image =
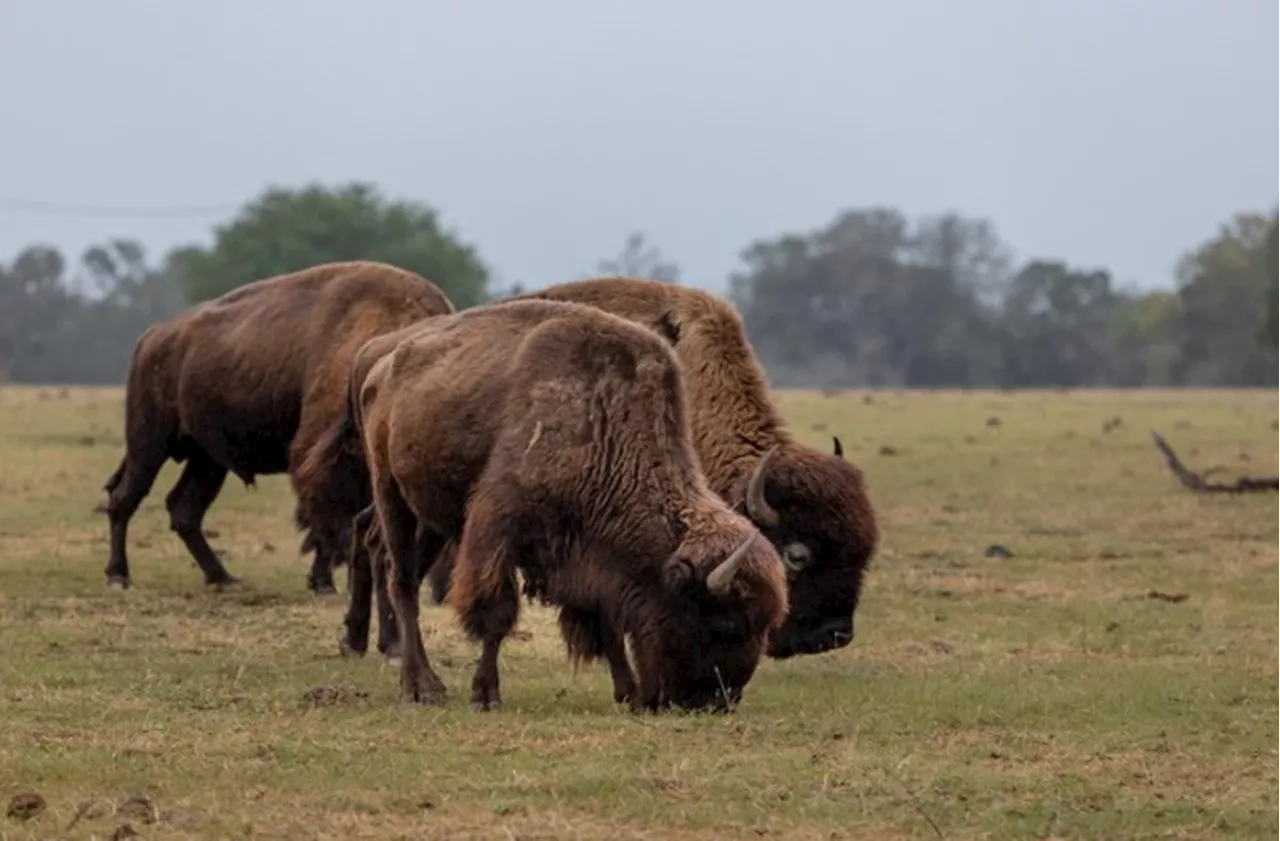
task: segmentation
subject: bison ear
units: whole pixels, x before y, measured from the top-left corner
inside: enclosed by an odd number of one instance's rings
[[[833,453],[836,457],[843,458],[843,450],[842,445],[838,437],[833,436]]]
[[[663,584],[666,590],[672,593],[680,593],[686,591],[692,586],[695,579],[695,571],[691,563],[684,559],[676,557],[668,560],[663,570]]]

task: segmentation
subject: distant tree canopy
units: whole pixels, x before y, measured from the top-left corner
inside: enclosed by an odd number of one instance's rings
[[[1139,292],[1117,289],[1108,270],[1034,258],[1017,267],[991,223],[954,214],[923,218],[912,224],[895,209],[869,208],[841,212],[825,229],[756,242],[742,253],[745,268],[730,279],[731,296],[741,309],[753,341],[775,384],[800,386],[1021,387],[1048,386],[1277,385],[1276,310],[1276,215],[1242,214],[1183,257],[1174,290]]]
[[[1261,256],[1259,271],[1270,277],[1270,284],[1265,293],[1263,324],[1261,339],[1275,348],[1278,341],[1277,321],[1280,298],[1280,238],[1278,234],[1277,218],[1280,214],[1280,209],[1272,213],[1270,228]]]
[[[678,284],[680,274],[678,266],[665,260],[660,250],[655,246],[648,242],[644,234],[637,231],[628,235],[622,249],[616,257],[601,261],[596,268],[600,274],[619,275],[644,278]]]
[[[441,228],[434,211],[418,203],[385,201],[371,185],[355,183],[331,191],[314,185],[300,190],[272,188],[250,204],[232,221],[215,229],[215,243],[211,250],[189,247],[175,252],[170,259],[180,273],[187,303],[211,299],[247,282],[325,262],[359,259],[381,260],[416,272],[441,287],[459,309],[485,301],[488,270],[475,251]]]
[[[904,386],[908,387],[1277,386],[1277,213],[1238,213],[1204,241],[1189,248],[1167,284],[1147,291],[1120,289],[1106,268],[1032,257],[1017,261],[990,221],[949,213],[911,220],[891,207],[842,210],[824,228],[755,241],[742,252],[742,268],[730,278],[729,296],[742,311],[753,344],[776,387]],[[0,269],[0,380],[52,383],[120,383],[137,338],[148,325],[249,281],[333,260],[375,259],[406,267],[440,285],[460,308],[525,290],[523,283],[490,290],[488,269],[476,251],[442,229],[434,211],[416,203],[384,200],[372,186],[357,183],[335,188],[269,189],[216,229],[212,248],[179,248],[153,264],[136,241],[122,237],[88,249],[74,263],[53,247],[33,243]],[[617,256],[597,263],[597,270],[680,283],[680,269],[638,231],[627,236]]]
[[[148,266],[142,247],[132,240],[118,240],[86,250],[77,266],[69,266],[62,254],[50,246],[30,245],[7,267],[0,267],[0,380],[57,384],[121,382],[137,338],[149,325],[178,311],[182,305],[180,290],[168,268]]]

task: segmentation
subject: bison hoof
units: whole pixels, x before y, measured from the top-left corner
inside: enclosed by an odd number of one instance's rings
[[[130,589],[131,585],[131,581],[128,576],[116,575],[108,575],[106,586],[110,590],[118,590],[122,591]]]
[[[477,712],[496,711],[502,707],[502,701],[498,689],[495,687],[491,689],[474,688],[470,702],[470,709]]]
[[[404,700],[410,703],[422,705],[441,706],[445,704],[447,699],[447,691],[442,687],[436,689],[420,688],[414,691],[409,691],[404,694]]]
[[[366,650],[355,647],[345,636],[340,641],[339,647],[341,655],[345,657],[363,657]]]
[[[219,591],[223,591],[234,587],[240,584],[240,579],[229,575],[223,578],[212,580],[207,580],[206,585]]]
[[[429,669],[415,677],[402,674],[402,696],[406,701],[417,704],[432,705],[443,705],[447,698],[447,690],[440,678]]]
[[[307,588],[318,596],[322,596],[337,595],[337,590],[333,580],[318,580],[309,574],[307,577]]]

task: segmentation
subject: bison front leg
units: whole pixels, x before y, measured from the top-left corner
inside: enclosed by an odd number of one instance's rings
[[[178,534],[204,574],[206,584],[222,587],[237,583],[237,579],[229,574],[203,534],[202,526],[205,514],[219,494],[228,470],[201,450],[191,455],[179,479],[166,498],[166,506],[170,515],[171,529]]]
[[[632,640],[636,663],[636,683],[635,690],[628,701],[633,712],[655,712],[664,706],[662,681],[663,653],[657,635],[647,630],[638,634],[633,634]]]
[[[373,572],[373,592],[378,621],[378,634],[377,649],[391,663],[401,656],[402,646],[389,583],[389,563],[385,551],[379,547],[369,549],[368,556]],[[418,546],[426,546],[435,545],[431,542],[419,539]],[[421,574],[418,578],[419,593],[421,586]]]
[[[433,533],[424,533],[416,530],[416,518],[393,481],[385,481],[378,487],[376,504],[380,534],[390,561],[392,597],[402,642],[401,689],[403,699],[417,703],[442,703],[447,695],[446,686],[431,667],[421,636],[419,611],[420,579],[418,573],[419,559],[427,544],[433,544],[436,552],[444,541]]]
[[[516,578],[519,523],[517,519],[506,515],[484,491],[478,491],[468,513],[463,535],[455,557],[449,599],[457,610],[463,627],[469,637],[482,641],[482,652],[472,680],[471,709],[479,711],[495,710],[501,706],[498,654],[502,643],[517,622],[520,606]]]
[[[473,676],[470,701],[470,708],[475,711],[491,711],[499,709],[502,705],[498,664],[498,657],[502,643],[514,625],[519,612],[519,597],[513,575],[504,585],[496,598],[489,602],[484,609],[482,649],[480,658]]]
[[[344,620],[345,629],[340,644],[341,654],[362,656],[366,653],[370,629],[370,602],[373,597],[375,579],[372,574],[367,551],[362,545],[353,549],[349,561],[347,584],[348,604]],[[376,582],[383,594],[383,599],[387,600],[386,592],[389,582],[384,578]],[[392,623],[396,619],[392,613]]]
[[[340,643],[341,652],[345,655],[362,656],[367,650],[370,622],[370,602],[373,597],[375,581],[378,586],[380,601],[390,603],[386,588],[390,585],[385,575],[373,576],[370,560],[370,549],[366,543],[375,514],[373,506],[369,506],[354,517],[349,528],[348,575],[348,605],[344,621],[345,631]],[[393,611],[390,616],[393,625],[396,620]]]
[[[394,608],[391,592],[395,585],[390,573],[392,566],[387,559],[385,550],[375,518],[374,509],[371,505],[357,514],[350,526],[351,536],[348,558],[348,607],[344,622],[346,630],[340,644],[342,654],[362,656],[367,649],[371,620],[371,602],[376,602],[378,622],[378,650],[391,661],[400,657],[400,648],[397,617]],[[421,545],[423,536],[415,534],[416,545]]]
[[[562,636],[572,658],[589,661],[600,658],[605,659],[609,667],[614,689],[613,697],[616,703],[628,703],[636,692],[635,679],[627,658],[623,639],[600,613],[576,608],[563,608],[559,620]]]
[[[623,637],[604,620],[600,622],[604,655],[610,669],[614,690],[614,699],[616,703],[628,703],[636,694],[636,682],[627,659]]]
[[[337,591],[333,577],[333,570],[336,565],[337,545],[336,539],[329,535],[323,535],[316,538],[311,569],[307,576],[307,588],[319,596],[335,595]]]

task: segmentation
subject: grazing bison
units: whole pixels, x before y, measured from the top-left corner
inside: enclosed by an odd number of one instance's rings
[[[229,471],[251,487],[256,476],[288,472],[340,415],[345,401],[347,375],[354,352],[374,336],[433,315],[452,313],[454,306],[439,288],[412,272],[377,262],[353,261],[326,264],[249,283],[146,329],[135,346],[127,379],[124,459],[106,482],[111,538],[107,583],[127,588],[131,582],[126,550],[127,525],[169,457],[186,466],[166,499],[171,525],[201,568],[207,584],[222,586],[235,582],[203,536],[202,523]],[[311,521],[300,508],[295,515],[299,526],[310,530],[302,547],[316,550],[308,585],[316,591],[332,591],[333,558],[346,557],[337,547],[345,525]]]
[[[343,406],[339,420],[319,437],[294,470],[292,476],[297,493],[300,516],[312,522],[323,523],[335,534],[354,525],[354,530],[345,532],[349,547],[347,629],[341,641],[341,652],[346,655],[363,655],[366,651],[370,624],[369,603],[376,593],[379,621],[378,651],[391,655],[399,648],[396,622],[385,585],[374,588],[375,579],[380,585],[385,581],[384,569],[379,565],[377,579],[373,577],[367,543],[380,549],[376,528],[371,530],[373,510],[369,476],[355,408],[358,401],[358,391],[373,365],[396,348],[401,342],[421,329],[426,322],[415,322],[410,325],[373,337],[352,355],[348,373],[343,381]],[[354,604],[362,605],[364,610],[352,610]]]
[[[735,512],[708,488],[691,445],[680,365],[665,342],[648,330],[594,308],[564,302],[520,301],[483,307],[432,320],[375,363],[359,386],[359,402],[351,411],[363,439],[381,540],[390,559],[390,587],[404,647],[400,689],[408,701],[439,701],[446,690],[428,662],[419,627],[420,566],[452,539],[458,543],[449,596],[467,634],[483,644],[470,695],[473,710],[500,706],[497,653],[520,611],[515,572],[523,573],[526,594],[557,606],[566,649],[575,660],[606,659],[614,678],[615,697],[637,710],[667,707],[726,709],[737,701],[788,607],[782,559],[746,517]],[[634,675],[623,646],[629,636],[635,655]]]
[[[650,328],[670,343],[682,366],[694,448],[711,489],[727,501],[744,503],[746,512],[782,555],[789,576],[789,614],[785,623],[772,634],[768,654],[774,658],[823,653],[850,644],[865,571],[878,543],[878,525],[859,470],[844,459],[840,441],[833,438],[834,450],[830,455],[801,444],[789,434],[770,399],[766,377],[749,344],[739,314],[726,300],[701,290],[636,278],[602,277],[556,285],[507,300],[564,300],[589,305]],[[434,601],[442,601],[448,590],[452,552],[444,552],[428,573]]]

